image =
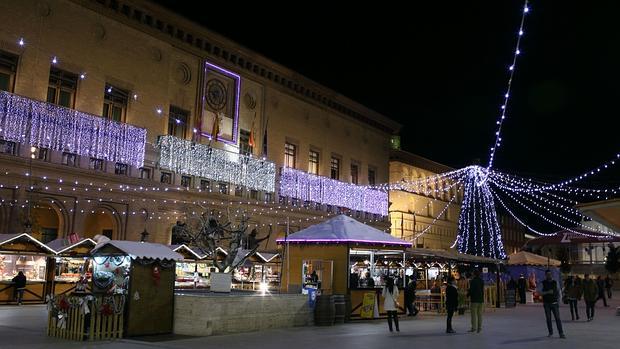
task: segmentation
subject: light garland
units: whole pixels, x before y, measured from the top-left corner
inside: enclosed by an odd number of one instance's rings
[[[448,202],[439,214],[433,219],[430,224],[413,238],[416,239],[425,234],[445,212],[450,206],[453,202],[456,199],[457,195],[453,195],[449,202]]]
[[[106,119],[101,117],[16,95],[0,90],[0,137],[5,140],[61,151],[71,152],[80,155],[141,167],[144,161],[146,134],[145,129]]]
[[[504,95],[504,101],[501,107],[501,111],[500,116],[497,122],[497,128],[495,140],[493,147],[491,147],[490,152],[489,162],[487,169],[492,168],[495,155],[497,150],[501,145],[502,138],[501,137],[501,132],[504,121],[506,117],[506,112],[511,91],[513,79],[514,77],[517,59],[521,52],[520,47],[521,40],[524,34],[525,15],[529,13],[528,0],[525,0],[523,8],[521,20],[517,37],[516,47],[514,53],[512,63],[509,67],[509,77],[506,92]]]
[[[199,144],[172,136],[159,136],[158,146],[160,151],[159,166],[175,172],[243,186],[251,189],[275,192],[275,178],[276,172],[274,163],[263,159],[257,159],[246,155],[229,152],[203,144]]]
[[[388,195],[384,192],[370,189],[365,186],[360,186],[335,180],[330,178],[314,175],[298,170],[285,167],[281,170],[279,195],[298,199],[304,201],[308,201],[348,208],[354,210],[362,211],[377,214],[384,216],[388,215]]]

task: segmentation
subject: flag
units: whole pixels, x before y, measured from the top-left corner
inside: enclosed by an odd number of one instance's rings
[[[217,137],[220,131],[219,126],[220,121],[220,117],[218,113],[215,113],[214,120],[214,121],[211,134],[212,136],[212,140],[216,141],[217,143]]]
[[[262,156],[266,158],[267,156],[267,138],[268,122],[268,118],[267,120],[264,131],[263,142],[263,152]]]
[[[249,146],[253,149],[255,146],[254,132],[254,128],[256,116],[256,111],[254,114],[254,118],[252,122],[248,143]]]

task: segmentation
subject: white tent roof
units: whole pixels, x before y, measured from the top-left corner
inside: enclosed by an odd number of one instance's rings
[[[403,247],[411,247],[412,243],[394,237],[389,234],[360,222],[346,215],[340,215],[324,222],[311,226],[296,233],[289,235],[288,238],[281,238],[276,241],[281,244],[286,243],[316,243],[339,244],[354,243],[374,245],[389,245]]]
[[[95,254],[103,247],[110,245],[127,254],[133,259],[140,258],[145,258],[165,260],[183,260],[183,256],[179,253],[175,252],[169,247],[165,245],[156,243],[140,242],[120,240],[110,240],[95,247],[91,252],[91,254]]]
[[[561,262],[557,260],[532,253],[525,251],[521,251],[516,253],[515,253],[508,256],[508,265],[538,265],[545,266],[549,264],[551,266],[560,266]]]

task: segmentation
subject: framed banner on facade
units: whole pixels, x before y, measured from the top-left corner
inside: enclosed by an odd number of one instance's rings
[[[214,139],[217,135],[217,140],[231,144],[236,144],[238,136],[239,101],[240,89],[240,76],[228,70],[205,61],[205,76],[202,93],[202,108],[201,117],[199,125],[201,135]]]

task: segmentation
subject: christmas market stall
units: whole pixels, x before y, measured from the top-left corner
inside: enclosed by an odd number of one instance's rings
[[[88,288],[87,284],[91,283],[92,273],[92,267],[91,263],[90,252],[95,246],[96,242],[89,238],[80,238],[74,235],[69,237],[56,239],[46,244],[50,248],[56,251],[56,256],[49,259],[48,264],[48,290],[46,294],[53,294],[56,296],[75,291],[77,289],[81,291],[81,287]]]
[[[48,303],[49,316],[48,323],[48,335],[71,340],[102,340],[134,336],[172,333],[173,320],[173,304],[175,273],[175,262],[184,259],[181,255],[173,251],[166,245],[143,242],[108,240],[99,242],[91,252],[92,260],[92,292],[76,293],[51,297]]]
[[[248,256],[244,263],[238,266],[233,273],[233,287],[241,289],[257,291],[277,291],[280,285],[279,280],[280,280],[281,260],[279,254],[270,252],[262,252],[258,251]]]
[[[198,248],[194,247],[190,247],[184,244],[178,245],[170,245],[171,249],[183,256],[183,260],[176,263],[175,274],[175,289],[181,290],[186,289],[208,288],[209,275],[213,264],[207,259],[207,254]]]
[[[559,269],[560,261],[525,251],[521,251],[508,256],[507,270],[511,277],[517,280],[522,277],[526,279],[526,302],[529,303],[542,300],[538,291],[539,287],[539,283],[545,279],[545,274],[546,270],[550,270],[555,281],[561,286],[561,274]]]
[[[304,292],[321,295],[316,298],[315,313],[315,321],[319,324],[328,324],[339,321],[339,316],[355,318],[373,318],[384,314],[383,305],[378,296],[387,276],[399,279],[404,273],[404,251],[413,244],[359,222],[345,215],[340,215],[324,222],[307,228],[276,241],[285,248],[285,256],[282,261],[283,267],[281,290],[288,293]],[[334,304],[335,310],[331,315],[330,304]],[[398,302],[403,305],[403,291]]]
[[[47,271],[47,258],[55,255],[55,251],[25,232],[20,234],[0,234],[0,304],[13,304],[17,303],[18,295],[22,293],[22,303],[43,303],[45,300],[45,291]],[[25,276],[26,282],[25,288],[18,291],[16,284],[13,280],[20,272]]]

